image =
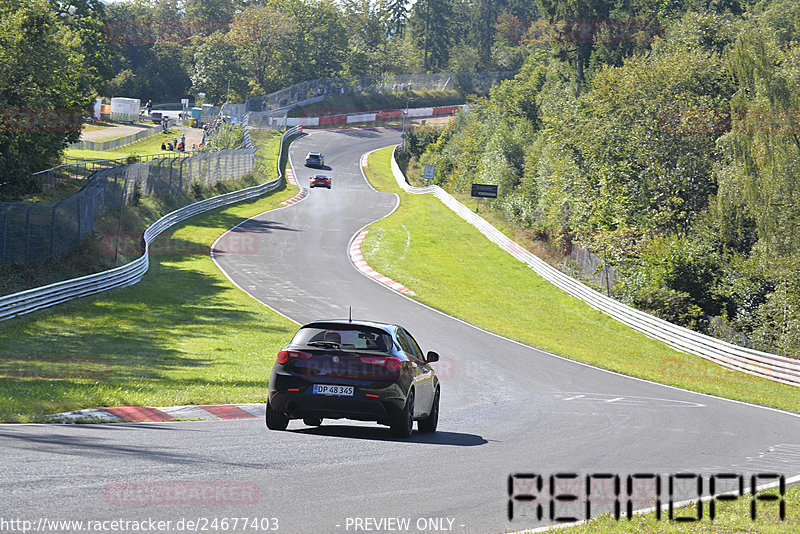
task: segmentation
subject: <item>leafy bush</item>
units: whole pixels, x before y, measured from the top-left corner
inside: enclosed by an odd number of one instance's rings
[[[670,322],[696,330],[705,329],[707,322],[700,307],[693,303],[691,296],[684,292],[662,287],[644,287],[636,294],[632,303],[638,308]]]
[[[221,124],[214,134],[210,143],[213,149],[217,150],[232,149],[237,149],[242,147],[243,139],[243,127],[239,124],[234,124],[226,122]]]

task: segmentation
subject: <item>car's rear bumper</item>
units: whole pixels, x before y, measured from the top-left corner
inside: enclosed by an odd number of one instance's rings
[[[365,381],[361,383],[349,381],[318,381],[314,383],[335,383],[354,386],[354,396],[328,396],[313,393],[313,384],[304,379],[289,375],[273,375],[270,382],[269,401],[272,409],[284,413],[291,419],[301,419],[310,416],[333,419],[343,418],[356,420],[373,421],[384,424],[389,424],[392,417],[401,411],[405,403],[405,395],[395,382],[373,382]]]

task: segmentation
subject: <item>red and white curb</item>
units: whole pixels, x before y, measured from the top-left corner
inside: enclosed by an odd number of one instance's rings
[[[292,185],[298,185],[295,179],[293,171],[290,167],[287,167],[285,171],[287,182]]]
[[[211,405],[197,405],[162,407],[154,407],[132,406],[87,409],[70,412],[64,412],[51,415],[49,419],[53,423],[100,422],[161,422],[181,420],[213,420],[263,418],[265,414],[265,403],[252,403],[251,404]]]
[[[371,152],[368,152],[361,156],[360,163],[361,167],[366,168],[368,167],[368,157],[370,153]]]
[[[363,229],[356,237],[351,244],[349,252],[351,260],[358,270],[370,277],[387,286],[396,291],[409,295],[416,295],[413,291],[407,287],[379,273],[370,267],[363,258],[360,247],[368,231]]]
[[[287,200],[282,202],[283,205],[292,205],[300,201],[305,198],[308,194],[307,189],[301,187],[299,193],[293,197]],[[291,168],[287,168],[285,172],[286,172],[286,178],[288,183],[292,185],[298,185],[298,184],[294,176],[293,170]]]

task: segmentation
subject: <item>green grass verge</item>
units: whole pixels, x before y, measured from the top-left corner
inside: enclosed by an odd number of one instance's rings
[[[133,405],[161,406],[184,404],[263,402],[266,398],[268,374],[277,351],[292,337],[297,325],[271,311],[231,284],[212,262],[208,247],[219,235],[242,220],[275,207],[298,192],[295,187],[283,188],[269,195],[196,216],[163,235],[154,243],[149,271],[139,284],[70,302],[45,311],[0,323],[0,421],[44,421],[50,413],[90,407]],[[271,138],[272,153],[258,162],[258,168],[273,171],[257,177],[259,184],[274,177],[278,144]]]
[[[720,502],[716,504],[715,518],[712,522],[709,518],[709,502],[702,503],[703,518],[696,522],[669,521],[668,511],[662,511],[660,519],[656,519],[655,513],[636,515],[630,520],[623,518],[616,520],[609,514],[598,517],[582,525],[572,527],[550,530],[567,534],[622,533],[687,534],[759,533],[764,534],[781,534],[789,532],[800,532],[800,486],[795,485],[786,489],[785,500],[785,519],[781,522],[777,502],[757,502],[756,519],[752,520],[750,507],[752,501],[749,496],[742,497],[735,501]],[[683,517],[688,518],[697,517],[697,504],[675,509],[673,513],[674,518]],[[760,494],[778,495],[777,490],[768,490]]]
[[[176,137],[180,138],[182,132],[177,129],[171,129],[169,134],[156,134],[151,136],[113,150],[101,151],[90,150],[70,149],[65,150],[65,156],[70,158],[70,163],[75,159],[86,161],[113,159],[121,159],[133,155],[148,155],[161,153],[161,144],[168,141],[172,141]]]
[[[372,225],[362,247],[364,258],[374,269],[411,288],[422,302],[488,330],[559,355],[625,374],[708,394],[770,406],[796,412],[800,411],[800,388],[777,383],[729,370],[698,357],[676,351],[627,327],[556,288],[487,239],[431,195],[407,195],[397,186],[390,169],[391,147],[370,155],[367,174],[375,189],[401,194],[401,204],[393,215]]]
[[[251,132],[251,140],[254,146],[260,148],[256,153],[256,171],[263,181],[269,181],[278,177],[277,166],[278,153],[280,148],[281,133],[271,130],[257,130],[253,129]],[[288,153],[290,143],[287,142],[284,148],[284,154]]]

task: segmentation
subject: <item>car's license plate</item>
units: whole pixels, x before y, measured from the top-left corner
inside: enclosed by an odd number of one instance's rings
[[[353,396],[354,387],[352,386],[331,385],[321,384],[315,384],[313,387],[313,393],[315,394],[339,396]]]

